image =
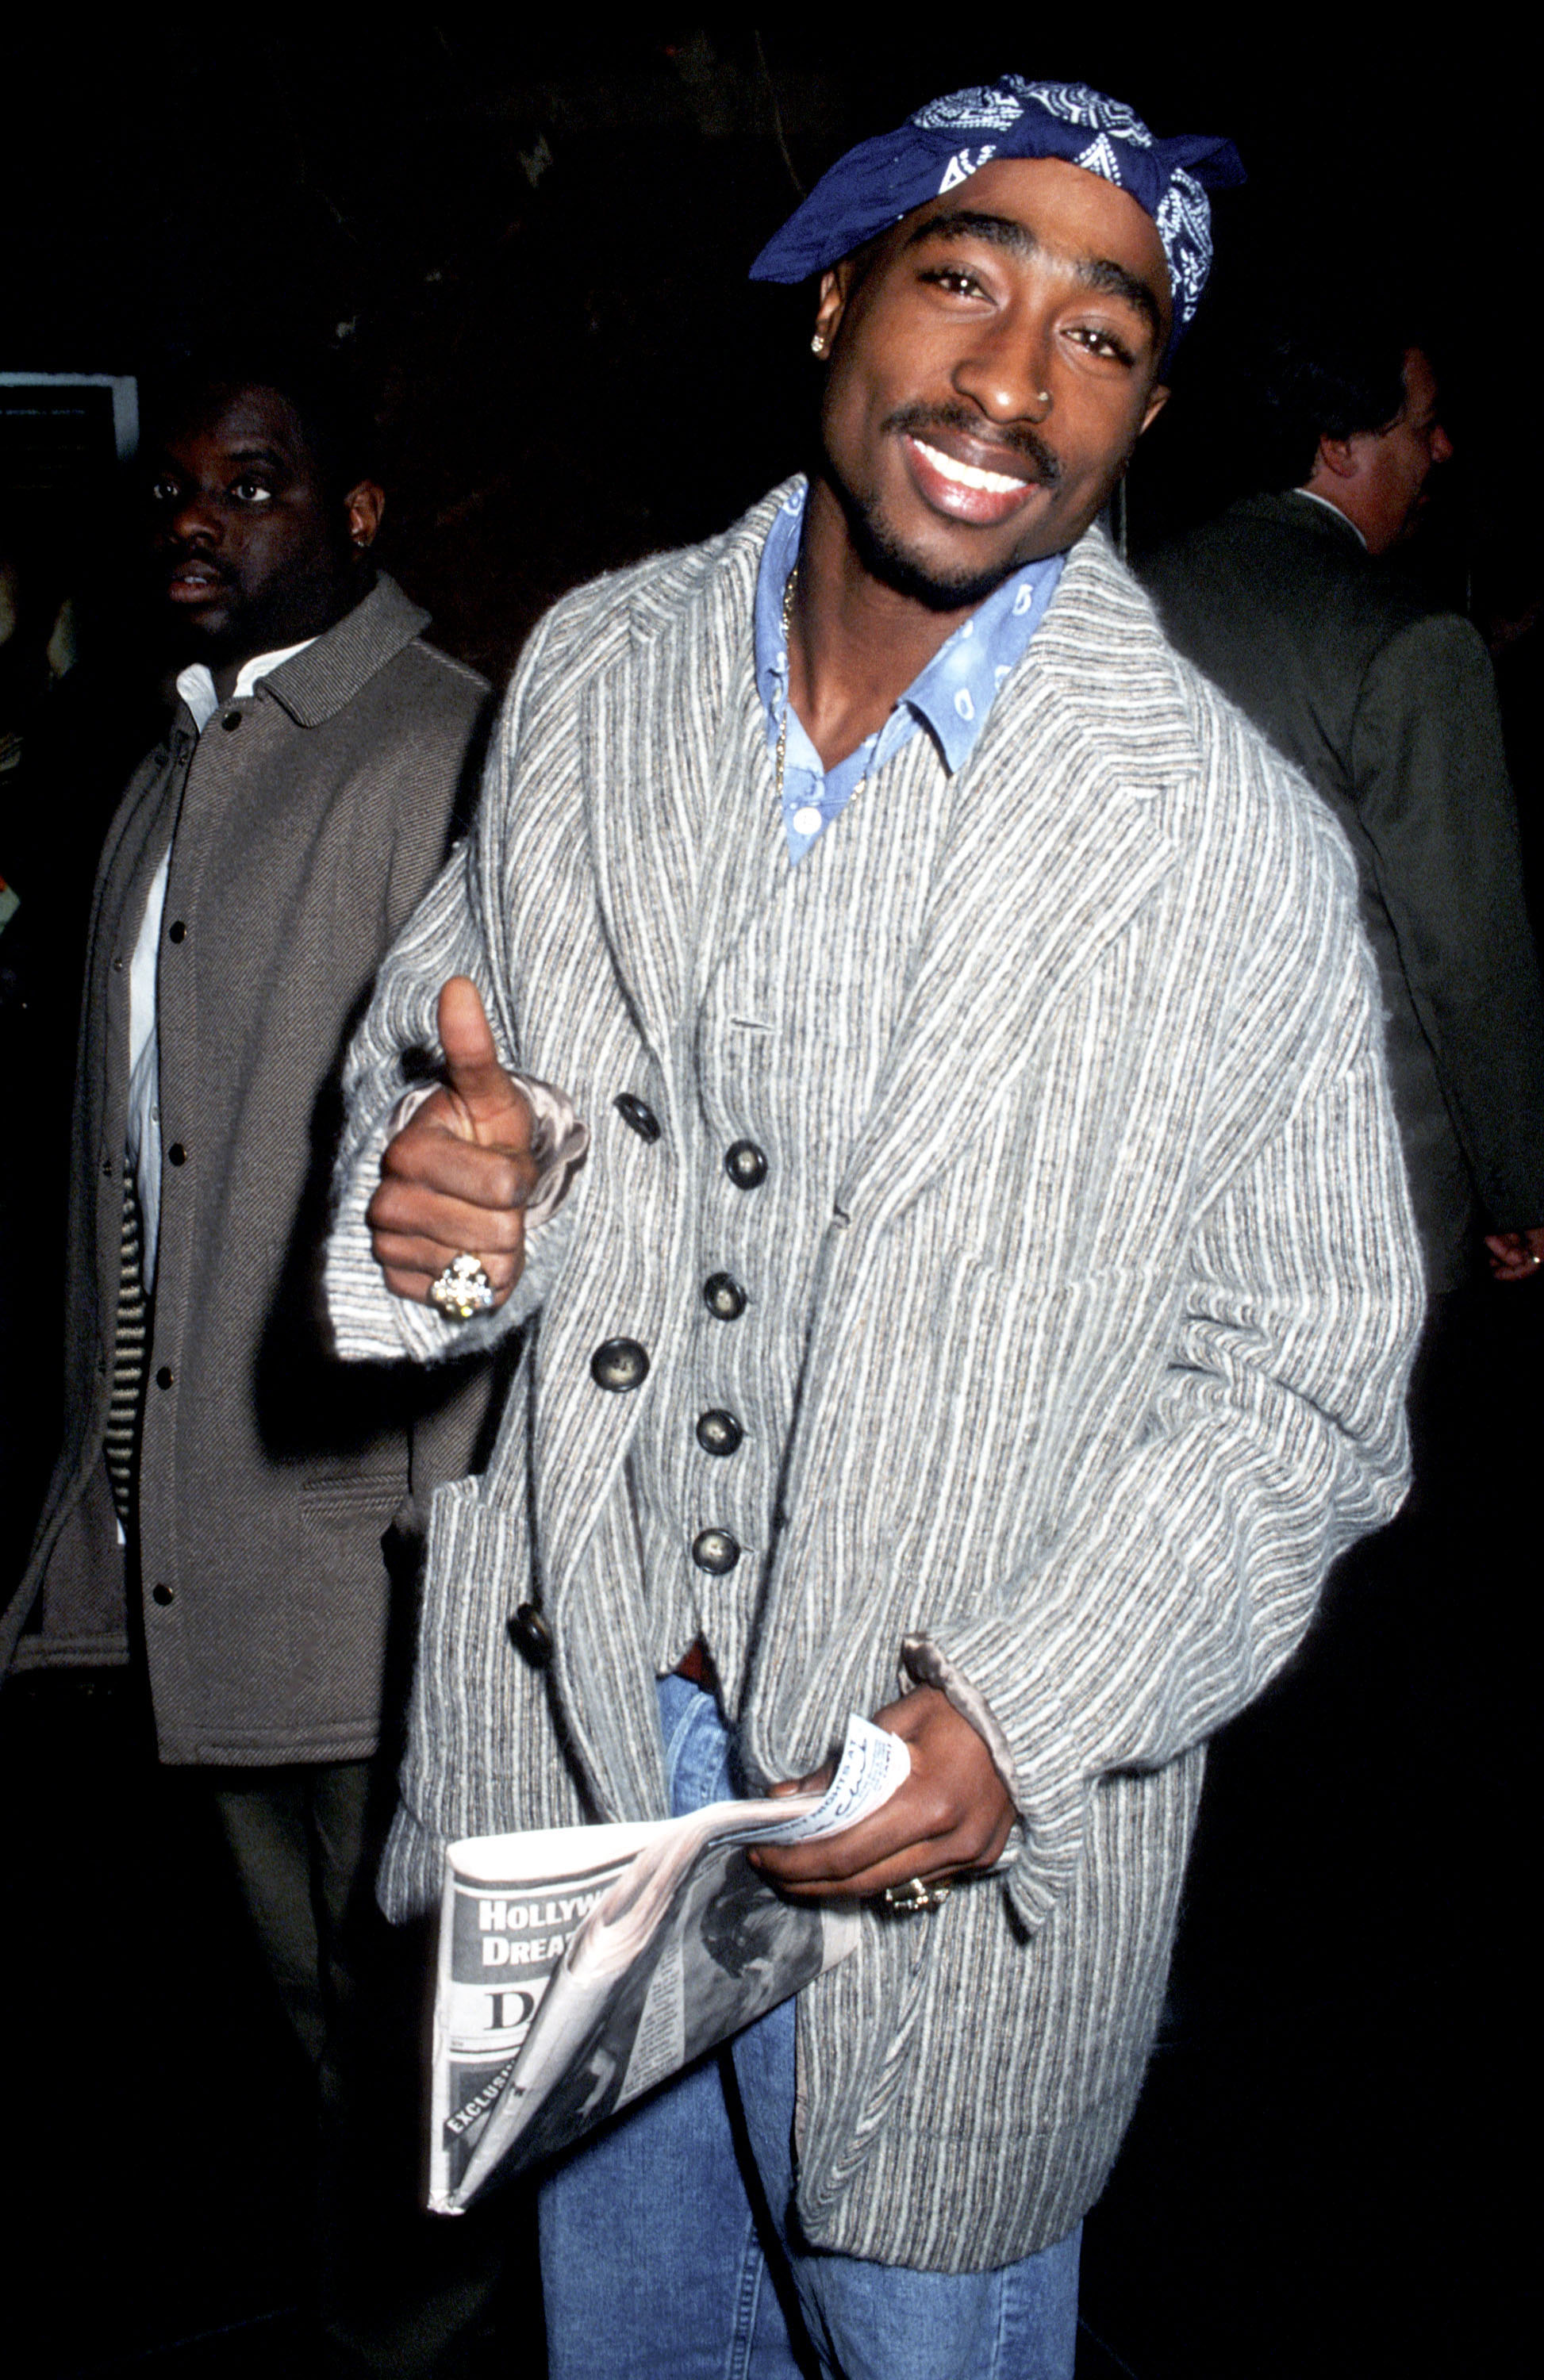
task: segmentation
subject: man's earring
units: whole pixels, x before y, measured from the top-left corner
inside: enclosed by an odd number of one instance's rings
[[[818,331],[813,334],[810,342],[811,351],[817,356],[822,356],[825,351],[826,343],[824,334]]]

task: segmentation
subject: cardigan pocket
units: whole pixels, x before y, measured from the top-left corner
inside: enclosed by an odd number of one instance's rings
[[[806,1987],[799,1999],[795,2142],[801,2170],[800,2199],[804,2204],[810,2177],[820,2176],[807,2211],[835,2205],[865,2163],[910,2068],[911,2044],[939,1953],[940,1937],[954,1905],[953,1899],[928,1915],[883,1914],[873,1903],[864,1908],[864,1934],[855,1953]],[[855,2058],[848,2045],[865,2045]]]
[[[383,1531],[407,1500],[408,1486],[406,1466],[398,1462],[388,1471],[377,1474],[354,1472],[307,1478],[299,1484],[299,1504],[304,1518],[351,1525],[371,1513],[379,1514]]]

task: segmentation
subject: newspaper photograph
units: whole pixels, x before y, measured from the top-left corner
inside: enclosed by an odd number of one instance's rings
[[[825,1792],[718,1803],[671,1821],[553,1829],[463,1840],[448,1846],[435,1993],[429,2206],[443,2215],[462,2213],[496,2171],[505,2179],[557,2151],[811,1981],[855,1948],[858,1923],[852,1910],[788,1901],[757,1874],[746,1855],[753,1843],[812,1841],[857,1824],[886,1802],[910,1770],[903,1740],[854,1715],[833,1779]]]

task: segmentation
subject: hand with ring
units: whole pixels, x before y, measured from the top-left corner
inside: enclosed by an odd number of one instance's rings
[[[466,978],[452,978],[439,995],[438,1022],[444,1060],[443,1082],[388,1144],[382,1160],[382,1181],[367,1209],[374,1254],[394,1293],[432,1305],[447,1318],[460,1320],[505,1303],[524,1267],[524,1208],[536,1187],[540,1170],[531,1151],[533,1119],[529,1103],[500,1062],[478,989]]]
[[[1488,1234],[1485,1241],[1492,1277],[1500,1282],[1508,1283],[1533,1279],[1544,1267],[1544,1227],[1532,1227]]]
[[[857,1826],[811,1843],[759,1847],[748,1855],[760,1873],[793,1899],[829,1900],[881,1896],[891,1910],[904,1914],[933,1908],[946,1895],[950,1880],[991,1867],[1002,1854],[1017,1815],[982,1737],[940,1690],[927,1685],[906,1694],[875,1714],[875,1723],[903,1737],[911,1755],[911,1773],[889,1801]],[[831,1774],[824,1771],[773,1789],[774,1792],[824,1787]]]

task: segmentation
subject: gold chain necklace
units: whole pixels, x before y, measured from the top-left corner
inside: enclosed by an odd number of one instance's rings
[[[794,598],[798,576],[798,565],[796,561],[786,580],[783,599],[781,623],[787,673],[782,715],[779,727],[775,766],[776,792],[780,816],[783,808],[788,719],[791,703],[791,625]],[[868,765],[867,760],[848,800],[856,799],[867,783]],[[877,743],[877,732],[868,741],[871,747]]]
[[[776,751],[776,791],[780,816],[783,803],[789,709],[791,705],[791,624],[794,597],[798,575],[798,565],[796,561],[786,580],[783,597],[781,623],[786,672],[784,701]]]

